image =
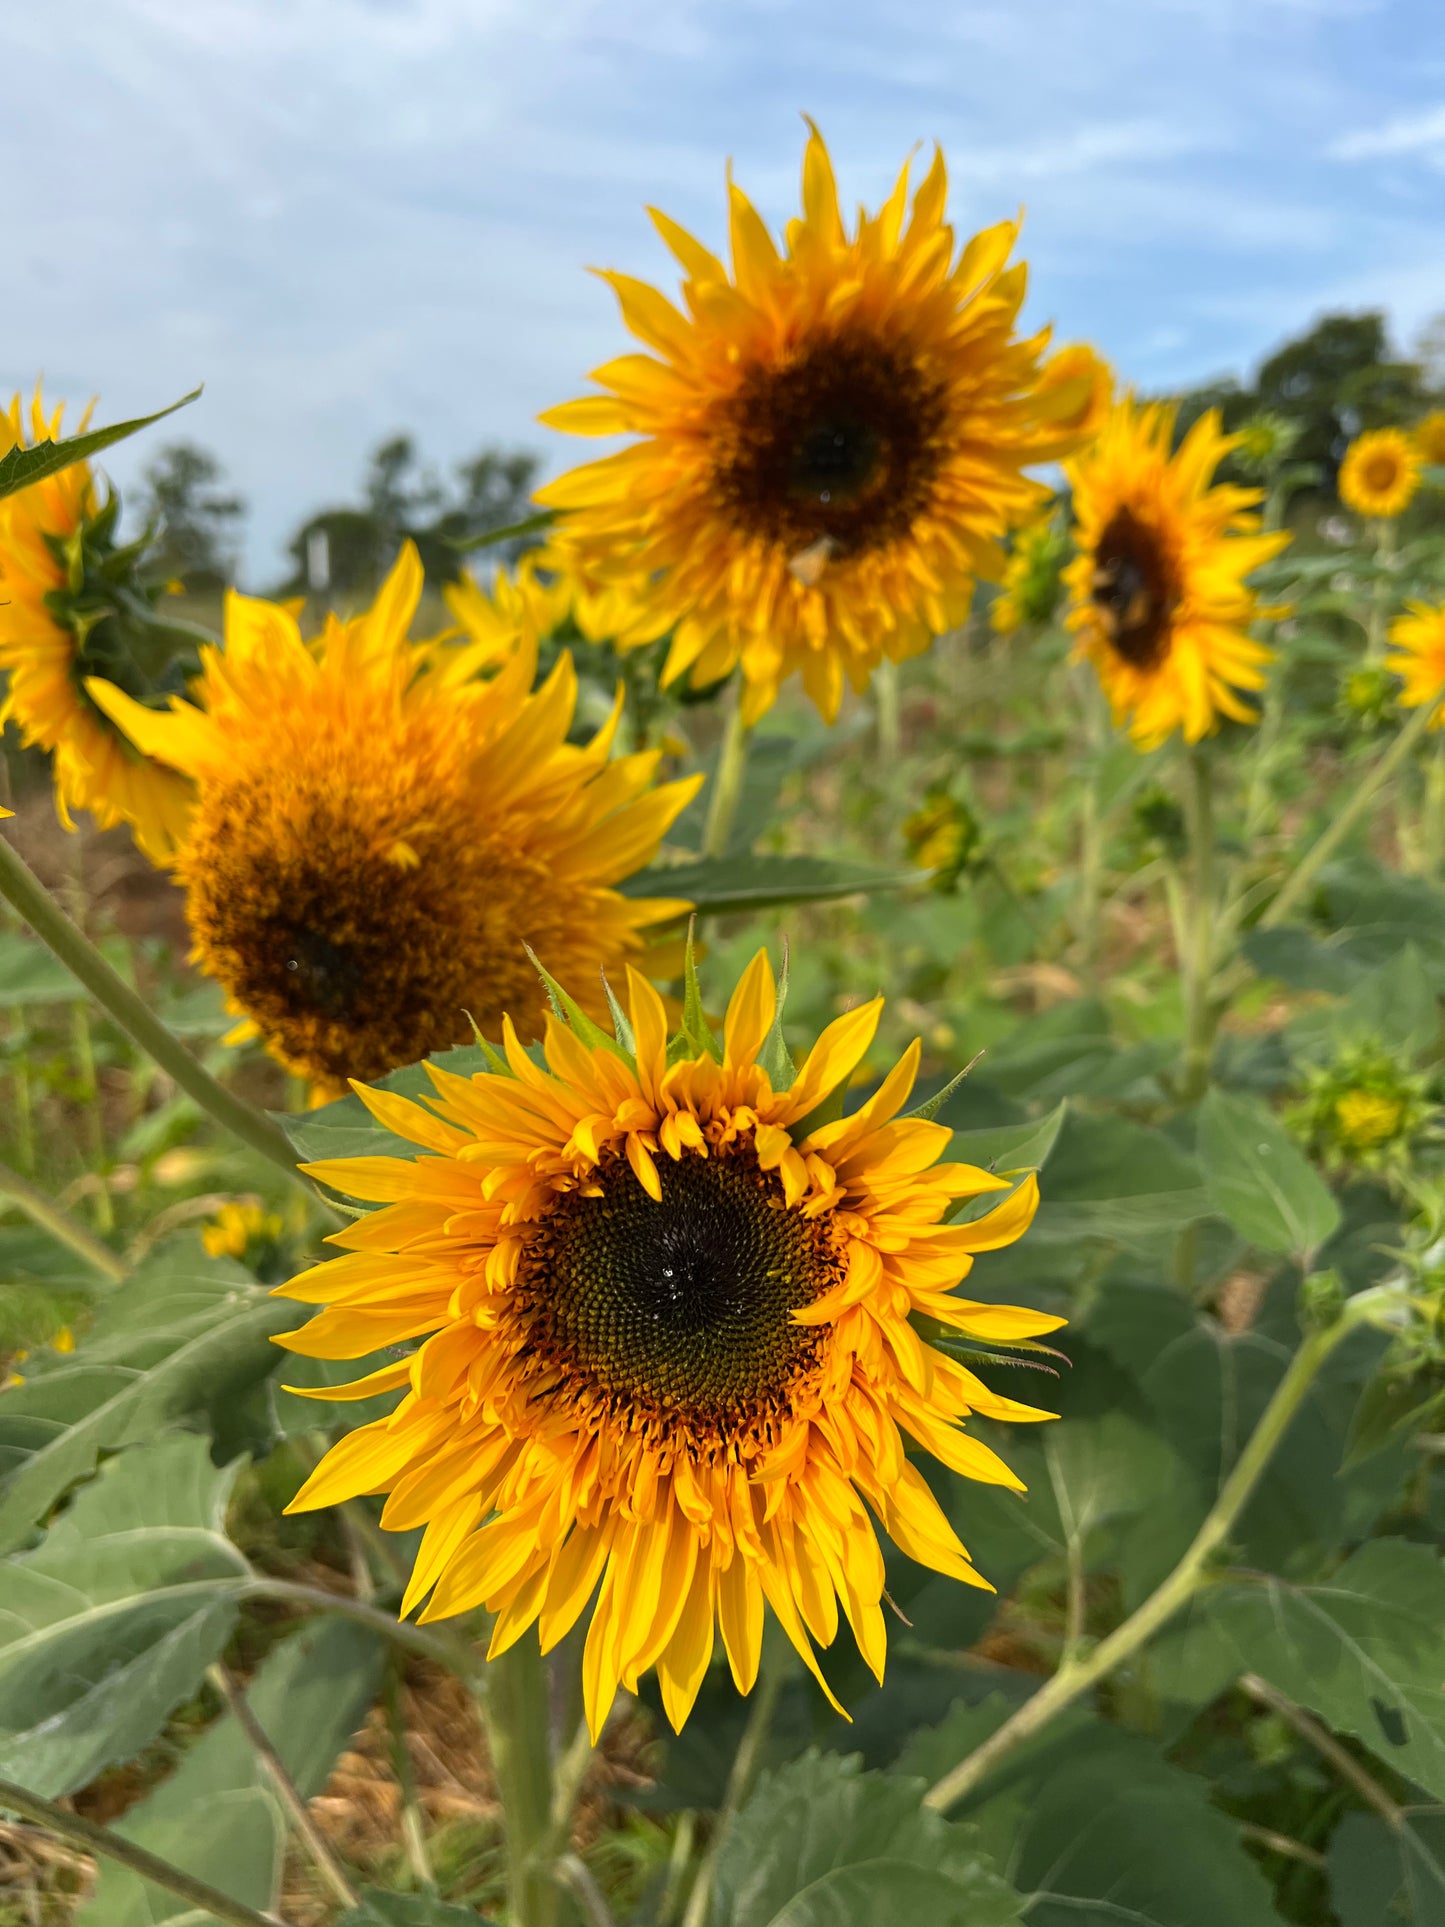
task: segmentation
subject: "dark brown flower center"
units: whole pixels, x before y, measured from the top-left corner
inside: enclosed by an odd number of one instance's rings
[[[856,555],[906,535],[929,501],[947,420],[946,392],[908,355],[861,332],[812,339],[779,363],[751,367],[734,394],[716,408],[708,425],[714,451],[713,498],[740,532],[783,547],[791,557],[826,539],[834,556]]]
[[[1126,509],[1119,509],[1108,523],[1095,549],[1091,599],[1111,648],[1132,667],[1141,671],[1155,668],[1168,654],[1172,620],[1178,601],[1178,590],[1157,533]]]
[[[777,1178],[760,1170],[751,1146],[740,1141],[723,1154],[657,1158],[663,1199],[649,1197],[624,1158],[613,1159],[600,1170],[601,1196],[566,1193],[538,1228],[524,1262],[518,1297],[529,1351],[569,1390],[597,1393],[620,1413],[638,1419],[676,1414],[693,1431],[732,1436],[776,1410],[795,1374],[814,1358],[819,1337],[790,1317],[835,1281],[827,1227],[786,1206]]]
[[[1388,453],[1377,453],[1370,458],[1366,466],[1366,482],[1369,487],[1378,492],[1388,491],[1396,485],[1399,479],[1398,464],[1395,457]]]

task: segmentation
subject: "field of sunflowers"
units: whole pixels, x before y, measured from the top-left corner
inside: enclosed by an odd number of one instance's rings
[[[156,567],[156,527],[125,540],[103,451],[160,418],[99,428],[36,389],[0,416],[0,652],[9,781],[0,859],[0,1927],[1442,1927],[1445,1881],[1445,413],[1362,429],[1329,479],[1297,459],[1288,421],[1179,416],[1062,332],[1021,333],[1016,227],[956,236],[940,154],[846,224],[822,137],[808,133],[799,216],[777,237],[730,181],[728,261],[656,212],[681,292],[608,275],[636,347],[543,421],[614,449],[561,475],[448,582],[404,543],[366,599],[197,597]]]

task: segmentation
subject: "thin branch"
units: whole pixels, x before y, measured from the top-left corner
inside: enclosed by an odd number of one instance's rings
[[[409,1862],[422,1887],[434,1893],[438,1888],[428,1848],[401,1704],[401,1668],[394,1662],[387,1667],[385,1703],[395,1771],[402,1796],[402,1834]]]
[[[555,1871],[556,1879],[571,1892],[581,1905],[590,1927],[616,1927],[615,1918],[597,1881],[583,1860],[574,1852],[569,1852],[558,1861]]]
[[[362,1624],[398,1646],[429,1659],[468,1680],[476,1688],[485,1670],[485,1660],[462,1639],[434,1633],[348,1595],[256,1574],[241,1590],[251,1597],[268,1597],[315,1611],[332,1612]]]
[[[1239,1684],[1245,1693],[1288,1725],[1326,1760],[1344,1781],[1397,1832],[1405,1831],[1406,1822],[1403,1810],[1331,1733],[1311,1715],[1259,1675],[1248,1673],[1241,1677]]]
[[[348,1909],[356,1909],[361,1900],[317,1829],[305,1801],[245,1695],[222,1662],[208,1667],[208,1676],[224,1698],[227,1705],[268,1774],[298,1836],[328,1886]]]
[[[264,1915],[212,1887],[120,1835],[95,1824],[14,1783],[0,1779],[0,1806],[19,1813],[93,1857],[102,1855],[230,1927],[287,1927],[275,1917]]]
[[[71,1250],[88,1265],[112,1283],[120,1283],[128,1276],[129,1268],[119,1255],[70,1217],[42,1191],[8,1166],[0,1163],[0,1199],[8,1198],[37,1225]]]
[[[1300,1862],[1322,1872],[1329,1866],[1326,1855],[1307,1845],[1275,1830],[1246,1821],[1238,1821],[1238,1827],[1241,1834],[1268,1851]]]

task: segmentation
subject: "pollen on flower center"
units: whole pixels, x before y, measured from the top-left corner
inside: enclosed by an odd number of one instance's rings
[[[1126,509],[1120,509],[1107,525],[1097,544],[1091,596],[1115,652],[1134,668],[1144,670],[1155,667],[1166,652],[1171,619],[1177,603],[1177,592],[1155,534]]]
[[[791,1316],[836,1281],[836,1264],[826,1226],[785,1205],[778,1180],[760,1170],[751,1145],[742,1139],[723,1153],[658,1160],[663,1199],[654,1201],[623,1159],[614,1158],[598,1171],[600,1195],[563,1194],[530,1247],[520,1305],[530,1348],[575,1392],[600,1394],[610,1407],[644,1418],[672,1412],[695,1434],[736,1436],[776,1409],[797,1373],[813,1361],[819,1341],[815,1330],[795,1325]]]
[[[939,438],[947,417],[947,392],[906,354],[863,333],[817,339],[781,363],[750,368],[735,392],[715,407],[708,427],[714,450],[713,493],[740,532],[779,544],[792,553],[828,536],[840,554],[858,554],[904,536],[926,504],[939,464]]]

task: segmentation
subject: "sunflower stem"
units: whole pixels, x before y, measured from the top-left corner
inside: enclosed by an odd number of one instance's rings
[[[1421,740],[1445,697],[1445,683],[1424,705],[1422,704],[1368,773],[1355,785],[1346,803],[1294,869],[1259,920],[1259,928],[1270,928],[1284,922],[1312,885],[1319,871],[1354,829],[1386,783]]]
[[[874,674],[874,690],[879,755],[885,776],[896,771],[902,750],[900,684],[898,664],[892,659],[884,655]]]
[[[1381,518],[1376,525],[1375,557],[1377,572],[1372,584],[1367,626],[1367,645],[1365,663],[1378,666],[1384,656],[1389,605],[1390,578],[1388,572],[1392,565],[1396,550],[1396,526],[1393,518]]]
[[[539,1851],[549,1836],[552,1822],[553,1774],[550,1754],[547,1683],[535,1629],[530,1629],[505,1652],[488,1662],[487,1693],[484,1709],[492,1763],[502,1807],[512,1927],[556,1927],[560,1894],[551,1869]]]
[[[88,1855],[113,1860],[133,1873],[187,1903],[187,1908],[231,1927],[285,1927],[274,1915],[265,1915],[215,1889],[128,1839],[65,1809],[19,1785],[0,1778],[0,1808],[14,1811]]]
[[[0,892],[116,1024],[205,1111],[236,1136],[303,1184],[291,1146],[279,1127],[212,1077],[121,977],[58,904],[5,838],[0,836]]]
[[[1186,761],[1185,814],[1190,851],[1180,961],[1185,997],[1185,1044],[1180,1076],[1180,1097],[1186,1104],[1197,1100],[1207,1088],[1219,1007],[1211,995],[1214,970],[1215,916],[1215,832],[1210,760],[1202,745],[1190,747]]]
[[[6,1165],[0,1162],[0,1198],[9,1199],[35,1223],[112,1283],[121,1283],[128,1275],[128,1266],[117,1254],[69,1216],[42,1191]]]
[[[1208,1581],[1208,1563],[1227,1542],[1240,1515],[1330,1354],[1353,1329],[1378,1313],[1384,1293],[1361,1293],[1332,1326],[1310,1332],[1301,1343],[1194,1539],[1176,1567],[1142,1605],[1084,1658],[1067,1658],[1056,1673],[975,1751],[939,1779],[924,1797],[924,1806],[946,1813],[969,1795],[1002,1759],[1115,1670],[1160,1630]]]
[[[735,681],[730,692],[724,732],[714,776],[701,852],[704,857],[720,857],[726,854],[740,803],[746,771],[751,730],[743,716],[742,685]]]

